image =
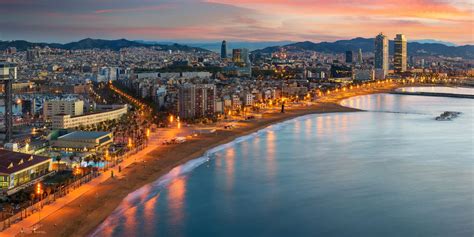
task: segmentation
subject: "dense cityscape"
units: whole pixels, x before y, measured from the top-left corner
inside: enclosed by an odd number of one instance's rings
[[[232,48],[232,41],[222,40],[220,53],[196,47],[169,49],[154,45],[128,46],[112,49],[94,45],[96,40],[88,39],[90,46],[80,49],[69,49],[36,46],[23,49],[8,46],[1,52],[0,73],[3,99],[1,124],[3,147],[0,151],[1,207],[0,231],[36,232],[36,225],[27,226],[33,219],[40,222],[42,209],[52,205],[65,205],[75,199],[74,189],[94,190],[100,183],[117,177],[129,165],[146,161],[142,157],[152,149],[176,149],[193,140],[207,139],[212,134],[239,129],[266,118],[281,114],[321,105],[350,96],[388,91],[402,85],[445,85],[474,87],[474,59],[433,54],[412,50],[408,43],[410,35],[398,34],[389,36],[379,33],[372,38],[373,52],[351,47],[337,49],[344,53],[332,53],[275,46],[271,51]]]

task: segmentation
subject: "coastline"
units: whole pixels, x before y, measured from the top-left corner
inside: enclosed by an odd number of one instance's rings
[[[345,107],[339,104],[342,99],[360,95],[388,92],[401,86],[396,84],[390,84],[377,89],[362,89],[352,92],[332,95],[324,98],[314,105],[310,106],[288,109],[285,114],[278,113],[264,114],[263,119],[241,122],[237,128],[230,130],[218,130],[212,134],[206,134],[193,138],[182,144],[167,146],[160,146],[145,155],[142,162],[136,162],[125,168],[119,177],[110,179],[94,188],[57,211],[41,220],[38,234],[31,234],[27,236],[40,236],[46,234],[50,236],[86,236],[91,233],[116,209],[127,195],[144,186],[155,181],[176,167],[189,161],[200,157],[209,150],[220,145],[228,143],[238,138],[255,132],[271,125],[305,115],[344,112],[356,112],[361,110]]]

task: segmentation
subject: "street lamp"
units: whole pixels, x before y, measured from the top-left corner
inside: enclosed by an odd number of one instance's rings
[[[41,183],[37,183],[36,186],[36,190],[35,190],[37,195],[39,196],[39,200],[38,217],[38,223],[41,219],[41,215],[40,217],[41,209],[41,202],[40,204],[42,197],[41,199],[43,191]]]

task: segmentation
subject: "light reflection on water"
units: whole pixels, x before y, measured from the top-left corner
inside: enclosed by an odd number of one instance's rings
[[[474,88],[470,88],[450,87],[406,87],[397,89],[398,91],[407,92],[425,92],[444,93],[463,94],[465,94],[474,95]]]
[[[151,189],[141,193],[138,203],[133,202],[121,204],[130,211],[119,214],[117,221],[110,223],[97,236],[329,236],[472,236],[474,232],[474,194],[473,107],[472,100],[449,98],[393,95],[380,94],[352,98],[342,103],[374,112],[344,113],[306,116],[262,132],[256,137],[248,139],[215,153],[210,161],[187,174],[180,175],[167,186]],[[463,112],[460,117],[452,121],[444,122],[437,121],[433,118],[446,110]]]

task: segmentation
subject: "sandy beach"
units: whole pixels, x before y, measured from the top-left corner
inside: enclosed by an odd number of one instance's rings
[[[388,92],[398,86],[394,84],[386,84],[377,89],[356,89],[342,93],[336,93],[326,97],[314,105],[289,109],[284,113],[278,113],[264,114],[262,119],[239,122],[237,128],[230,130],[219,129],[215,133],[203,134],[188,140],[184,144],[157,147],[144,156],[143,160],[134,163],[123,170],[122,174],[118,177],[110,179],[94,188],[57,211],[41,220],[39,233],[22,236],[86,236],[110,215],[128,194],[141,187],[154,181],[168,172],[173,168],[190,160],[201,156],[211,148],[231,141],[238,137],[257,131],[272,124],[307,114],[343,112],[354,112],[358,110],[339,105],[340,100],[354,96],[366,94]]]

